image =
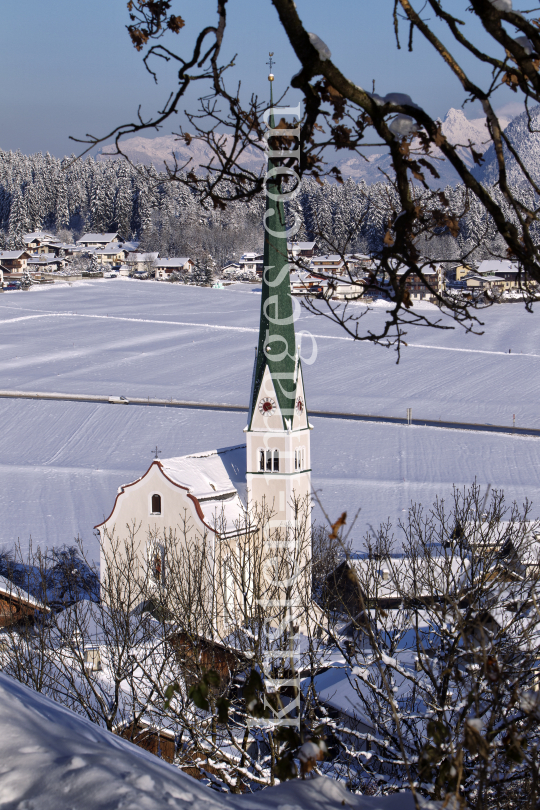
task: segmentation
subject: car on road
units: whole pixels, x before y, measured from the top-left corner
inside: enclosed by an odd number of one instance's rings
[[[109,399],[109,403],[118,404],[129,404],[129,399],[124,396],[110,396]]]

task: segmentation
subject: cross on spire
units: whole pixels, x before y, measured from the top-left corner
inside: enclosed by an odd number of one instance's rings
[[[154,453],[154,458],[157,459],[159,458],[159,455],[162,451],[158,449],[157,443],[156,446],[151,452]]]
[[[270,69],[270,73],[272,73],[272,68],[275,63],[273,59],[272,58],[274,54],[274,52],[270,52],[269,55],[269,61],[265,64],[268,64]]]

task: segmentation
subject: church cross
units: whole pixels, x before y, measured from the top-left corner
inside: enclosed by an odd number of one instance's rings
[[[158,449],[157,445],[156,443],[156,447],[150,452],[154,453],[154,458],[157,459],[159,458],[159,455],[162,451]]]
[[[272,58],[274,54],[274,52],[270,52],[269,55],[269,61],[265,64],[268,64],[270,69],[270,73],[272,73],[272,68],[275,63]]]

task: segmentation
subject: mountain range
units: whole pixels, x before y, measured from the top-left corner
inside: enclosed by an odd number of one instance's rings
[[[181,167],[191,159],[190,167],[196,168],[208,164],[213,154],[207,145],[195,139],[188,145],[172,134],[151,138],[135,136],[123,140],[123,149],[133,163],[153,164],[157,170],[163,170],[165,163],[172,167],[175,157]],[[486,153],[486,163],[482,168],[487,178],[490,155],[493,150],[484,118],[467,119],[462,110],[451,108],[441,122],[443,133],[451,143],[458,145],[458,153],[469,168],[474,168],[474,161],[467,144],[472,143],[476,152]],[[334,154],[333,162],[328,157],[328,166],[337,165],[344,178],[351,178],[357,182],[364,180],[369,185],[385,179],[385,173],[392,175],[391,162],[389,154],[372,154],[366,159],[344,150]],[[433,184],[439,186],[456,185],[459,179],[452,166],[445,161],[438,149],[433,149],[432,161],[440,176]],[[255,147],[249,147],[243,155],[243,165],[253,171],[258,172],[262,166],[261,152]],[[97,156],[100,161],[114,158],[109,147],[104,147]],[[503,128],[509,125],[510,119],[500,118]],[[519,135],[524,138],[523,126],[519,127]],[[510,126],[521,119],[521,114]],[[539,154],[540,150],[540,140],[537,140]],[[228,141],[232,136],[224,136]],[[413,141],[413,147],[418,144]]]

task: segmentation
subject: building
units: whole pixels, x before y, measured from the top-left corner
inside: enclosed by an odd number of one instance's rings
[[[195,265],[194,261],[188,257],[179,257],[177,258],[157,258],[154,264],[155,270],[155,276],[156,280],[171,280],[177,274],[187,274],[191,272]]]
[[[314,254],[316,242],[288,242],[287,246],[289,261],[292,261],[298,258],[312,258]]]
[[[0,264],[9,272],[11,277],[22,277],[23,273],[28,269],[28,261],[31,257],[30,253],[22,250],[10,251],[3,250],[5,251],[0,251]]]
[[[436,302],[436,297],[435,292],[442,294],[445,290],[445,280],[442,265],[435,267],[426,266],[422,268],[422,272],[431,289],[427,288],[422,279],[415,274],[409,275],[407,279],[406,286],[410,293],[410,297],[413,302],[418,301]],[[402,275],[407,271],[405,269],[398,271],[398,275]]]
[[[124,242],[116,231],[115,233],[85,233],[76,243],[79,247],[92,248],[105,248],[110,242]]]
[[[38,253],[28,260],[28,270],[31,272],[42,271],[44,270],[53,272],[65,266],[67,263],[65,259],[59,257],[54,253]]]
[[[505,288],[505,280],[498,275],[487,275],[471,274],[464,279],[465,285],[469,292],[483,292],[487,290],[494,290],[502,292]]]
[[[0,627],[6,627],[19,624],[30,624],[34,621],[35,611],[49,611],[49,609],[42,604],[27,592],[23,589],[17,586],[7,578],[0,576]]]
[[[129,252],[126,256],[126,265],[134,272],[143,272],[154,273],[159,254],[158,252],[143,253],[135,252]]]
[[[245,273],[256,273],[262,277],[264,260],[262,254],[248,252],[243,254],[238,263],[239,264],[240,272]]]
[[[57,238],[53,235],[47,232],[41,231],[29,233],[23,235],[23,241],[26,249],[29,253],[34,254],[49,253],[53,244],[57,242]]]
[[[266,525],[272,531],[285,533],[297,526],[299,512],[303,513],[303,530],[309,538],[311,514],[311,471],[310,430],[301,362],[296,345],[290,278],[286,245],[286,224],[283,202],[275,202],[280,180],[278,175],[268,183],[264,264],[268,271],[263,277],[258,345],[256,351],[247,424],[244,430],[245,444],[166,459],[156,458],[141,477],[119,489],[109,516],[97,526],[102,540],[101,573],[105,576],[105,560],[111,549],[135,543],[135,552],[153,587],[160,588],[167,582],[167,549],[160,539],[166,537],[180,550],[208,548],[221,597],[215,604],[215,626],[223,626],[233,621],[235,593],[229,574],[234,550],[240,543],[264,546],[260,514],[266,510],[271,513]],[[158,260],[156,271],[176,268],[192,263],[189,259]],[[138,526],[136,537],[130,536],[129,526]]]
[[[91,251],[91,254],[96,257],[100,264],[111,266],[121,266],[126,258],[126,252],[124,249],[122,244],[118,242],[111,242],[104,247],[97,247]]]

